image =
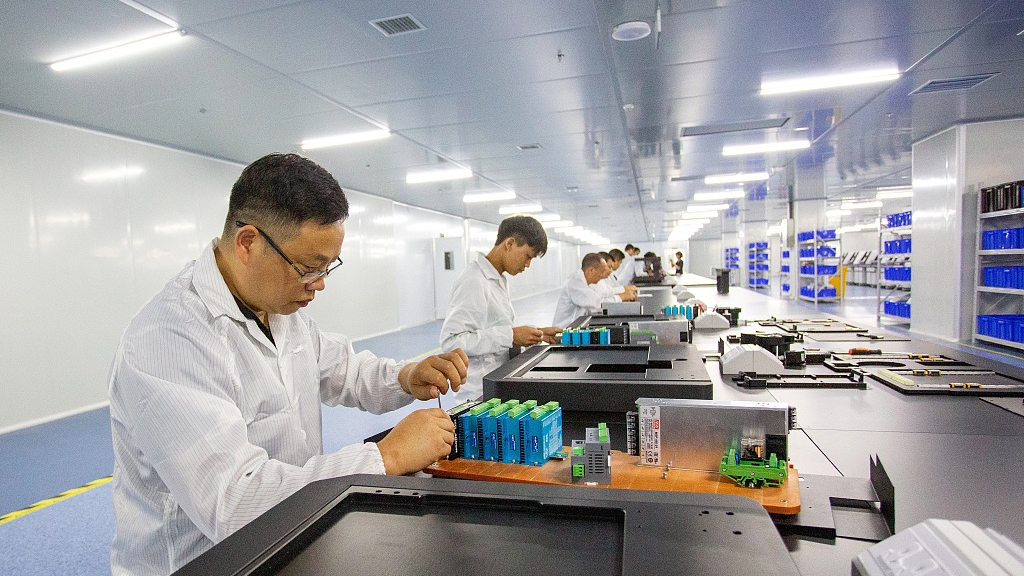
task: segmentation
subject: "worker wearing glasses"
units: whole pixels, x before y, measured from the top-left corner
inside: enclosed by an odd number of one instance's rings
[[[112,574],[169,574],[313,480],[358,473],[401,474],[416,472],[449,453],[455,435],[452,421],[440,407],[410,412],[382,441],[348,446],[330,454],[322,454],[321,404],[351,406],[379,414],[459,388],[467,376],[467,357],[461,349],[404,364],[365,352],[356,353],[347,337],[323,331],[299,309],[308,305],[340,266],[348,206],[343,190],[328,172],[308,159],[292,154],[261,157],[244,170],[233,187],[223,233],[139,312],[123,334],[110,374],[110,406],[115,457],[113,495],[117,531],[111,550]]]

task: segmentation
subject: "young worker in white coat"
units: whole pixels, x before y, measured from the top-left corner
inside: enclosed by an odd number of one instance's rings
[[[453,422],[441,408],[420,409],[403,418],[381,442],[352,444],[330,454],[322,454],[321,404],[349,406],[380,414],[458,388],[466,376],[466,354],[458,350],[407,364],[377,357],[367,351],[356,353],[347,337],[323,331],[302,311],[326,285],[327,276],[340,267],[348,204],[340,185],[325,169],[296,154],[272,154],[246,167],[232,189],[223,231],[134,317],[122,336],[109,376],[110,412],[114,453],[113,492],[116,531],[110,552],[113,576],[167,576],[310,482],[359,473],[400,475],[418,471],[449,453],[454,440]]]
[[[456,395],[468,400],[480,397],[483,391],[483,376],[507,361],[512,346],[529,346],[543,342],[552,343],[556,334],[561,331],[557,328],[539,328],[523,325],[515,326],[515,315],[505,275],[514,276],[524,271],[534,258],[543,256],[547,249],[547,236],[541,223],[532,217],[520,215],[506,218],[499,226],[495,244],[487,254],[475,253],[454,285],[446,317],[441,329],[440,342],[443,350],[463,349],[469,358],[469,369],[466,382]]]
[[[636,299],[638,292],[637,287],[632,285],[624,286],[619,283],[616,277],[616,272],[619,268],[623,260],[624,256],[622,252],[614,248],[612,251],[599,253],[610,266],[611,273],[606,277],[600,280],[597,285],[598,290],[605,296],[617,296],[623,301],[632,301]]]
[[[598,282],[609,275],[611,271],[610,265],[597,253],[587,253],[582,260],[581,269],[571,273],[563,285],[556,306],[553,322],[555,326],[562,328],[567,327],[580,316],[599,313],[603,302],[632,301],[636,298],[635,294],[624,293],[620,296],[609,295],[598,287]]]
[[[616,272],[616,277],[619,284],[623,286],[631,285],[636,274],[638,265],[642,268],[643,264],[635,260],[640,254],[640,249],[628,243],[625,249],[626,254],[624,259],[621,263]]]

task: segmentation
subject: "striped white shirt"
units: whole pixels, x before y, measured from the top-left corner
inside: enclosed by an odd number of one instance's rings
[[[358,473],[384,474],[383,462],[375,444],[351,445],[327,456],[322,454],[320,404],[354,406],[378,414],[409,404],[414,398],[402,390],[397,379],[400,364],[367,352],[355,353],[347,337],[323,332],[303,313],[269,316],[275,347],[252,320],[244,318],[218,270],[212,244],[137,314],[123,335],[110,372],[110,405],[115,461],[113,493],[117,530],[110,554],[113,575],[167,575],[313,480]]]

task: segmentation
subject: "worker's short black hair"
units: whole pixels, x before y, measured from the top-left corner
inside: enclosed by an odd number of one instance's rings
[[[607,261],[611,261],[613,259],[610,253],[605,251],[602,251],[598,253],[603,259]]]
[[[504,219],[499,226],[495,245],[499,245],[508,238],[513,238],[518,245],[527,245],[536,250],[538,258],[546,253],[548,245],[547,235],[541,223],[533,217],[526,215],[516,215]]]
[[[612,259],[616,261],[621,261],[625,259],[625,255],[620,249],[614,248],[608,252]]]
[[[328,171],[311,160],[296,154],[282,154],[277,153],[264,156],[246,167],[232,187],[224,230],[224,238],[232,236],[238,221],[255,225],[282,239],[297,233],[299,226],[308,221],[323,225],[345,220],[348,216],[349,206],[344,192],[337,181]]]
[[[651,258],[656,257],[656,253],[652,251],[651,251],[644,253],[644,258]]]
[[[627,244],[625,247],[625,251],[629,252],[634,251],[638,251],[639,249],[635,246],[631,244]]]
[[[600,267],[604,259],[599,253],[588,253],[583,257],[582,262],[581,269],[585,270],[589,268],[595,268]]]

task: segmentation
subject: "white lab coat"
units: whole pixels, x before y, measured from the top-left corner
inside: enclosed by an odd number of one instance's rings
[[[615,302],[622,301],[619,297],[602,291],[597,284],[588,284],[584,274],[582,270],[578,270],[569,275],[562,287],[556,307],[553,322],[554,326],[565,328],[581,316],[599,313],[603,302]]]
[[[506,277],[498,272],[482,253],[475,253],[457,280],[453,288],[446,317],[441,329],[440,338],[441,349],[447,352],[461,347],[469,357],[468,378],[455,396],[468,400],[479,398],[483,392],[482,377],[507,361],[512,344],[515,315],[508,289]]]
[[[621,286],[631,285],[635,276],[636,276],[637,267],[638,265],[642,271],[643,263],[643,259],[636,260],[635,257],[630,256],[626,256],[620,265],[619,269],[615,271],[616,279]]]
[[[124,332],[109,374],[110,408],[115,459],[113,489],[116,531],[110,552],[113,576],[169,574],[312,481],[357,473],[384,474],[384,464],[375,443],[357,444],[323,456],[320,403],[358,407],[377,414],[392,410],[415,400],[398,385],[399,363],[365,352],[355,353],[346,336],[322,332],[302,311],[287,316],[269,315],[273,344],[252,320],[243,315],[223,280],[211,244],[139,312]]]

